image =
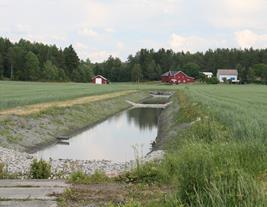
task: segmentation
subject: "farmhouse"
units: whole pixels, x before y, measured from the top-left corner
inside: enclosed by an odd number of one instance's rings
[[[207,78],[211,78],[213,75],[213,73],[211,72],[202,72]]]
[[[194,82],[194,78],[187,75],[184,72],[180,71],[169,71],[161,75],[161,81],[167,83],[175,83],[173,84],[187,83]]]
[[[238,71],[235,69],[218,69],[217,72],[217,77],[220,82],[224,82],[226,80],[234,82],[239,82],[238,77]]]
[[[92,78],[92,83],[97,84],[108,84],[109,83],[108,79],[107,79],[104,77],[100,75],[96,75],[96,76]]]

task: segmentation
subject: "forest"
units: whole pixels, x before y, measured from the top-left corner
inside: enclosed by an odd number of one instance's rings
[[[116,57],[111,56],[105,61],[101,63],[91,63],[89,58],[85,60],[81,60],[78,56],[72,45],[65,48],[60,48],[55,45],[48,45],[36,42],[32,42],[22,39],[15,43],[6,38],[0,38],[0,79],[8,80],[31,81],[61,81],[90,82],[92,77],[97,74],[103,75],[112,82],[147,81],[159,80],[162,73],[171,70],[181,70],[193,77],[197,78],[201,78],[200,72],[209,71],[215,75],[218,68],[236,68],[239,72],[239,79],[244,83],[248,83],[252,82],[259,83],[267,83],[267,49],[255,49],[251,48],[245,49],[230,49],[226,48],[193,53],[187,52],[175,52],[170,49],[160,49],[156,51],[153,49],[142,49],[133,55],[129,55],[125,62]]]

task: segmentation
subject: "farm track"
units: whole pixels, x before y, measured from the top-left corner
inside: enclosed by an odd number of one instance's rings
[[[128,94],[136,92],[135,90],[127,90],[129,91],[116,92],[100,95],[95,95],[84,97],[69,100],[61,101],[57,101],[45,103],[36,104],[19,107],[14,108],[1,111],[0,112],[0,116],[3,115],[28,115],[42,111],[48,109],[52,107],[69,107],[74,105],[78,105],[85,104],[97,101],[104,100],[121,96],[128,95]]]

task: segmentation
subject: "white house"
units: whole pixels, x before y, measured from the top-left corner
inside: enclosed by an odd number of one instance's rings
[[[207,78],[211,78],[213,75],[213,73],[211,72],[202,72]]]
[[[235,69],[218,69],[217,72],[217,77],[220,82],[224,82],[224,80],[229,80],[233,82],[239,82],[238,77],[238,71]]]

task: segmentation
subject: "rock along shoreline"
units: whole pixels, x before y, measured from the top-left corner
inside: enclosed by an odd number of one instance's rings
[[[97,170],[103,171],[106,175],[112,177],[120,174],[126,171],[132,170],[135,166],[135,161],[121,162],[116,162],[108,160],[80,160],[60,159],[56,160],[50,159],[49,161],[51,166],[51,170],[52,174],[51,179],[66,178],[72,173],[80,170],[89,175],[93,174]],[[10,149],[0,147],[0,162],[5,164],[5,169],[8,173],[17,175],[20,178],[29,178],[30,170],[33,160],[37,158],[34,154],[29,154],[25,152],[20,152]],[[152,152],[144,157],[141,162],[146,162],[156,160],[161,160],[164,155],[164,151],[160,150]]]

